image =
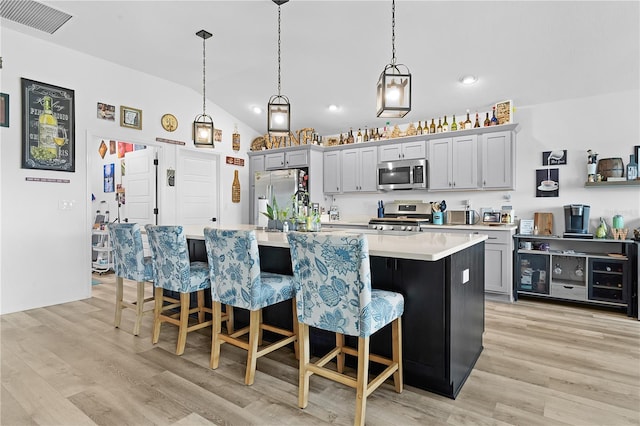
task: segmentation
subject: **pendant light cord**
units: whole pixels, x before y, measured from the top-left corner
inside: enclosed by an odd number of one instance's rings
[[[281,8],[279,4],[278,6],[278,96],[282,95],[281,94]]]
[[[396,59],[395,52],[396,54],[395,47],[395,0],[392,0],[392,57],[391,64],[394,65],[396,64]]]
[[[203,37],[203,115],[206,115],[206,52],[205,45],[206,39],[207,38]]]

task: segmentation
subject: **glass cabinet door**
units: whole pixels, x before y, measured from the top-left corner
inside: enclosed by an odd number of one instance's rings
[[[550,256],[546,254],[519,253],[517,266],[519,273],[519,278],[517,284],[517,290],[523,292],[549,294],[549,280],[550,276],[549,271]]]

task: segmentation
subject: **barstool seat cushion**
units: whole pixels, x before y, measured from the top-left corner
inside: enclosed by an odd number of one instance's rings
[[[298,318],[300,322],[329,331],[360,337],[367,337],[402,315],[404,310],[404,299],[401,294],[383,290],[371,289],[370,280],[370,269],[367,240],[362,236],[351,235],[343,236],[327,236],[299,233],[291,233],[287,235],[292,246],[291,254],[296,274],[304,283],[297,288],[303,295],[297,297],[297,306]],[[302,256],[295,247],[305,247],[305,252]]]
[[[292,299],[294,292],[293,276],[261,271],[260,267],[258,246],[255,233],[230,230],[217,230],[215,231],[208,231],[216,247],[216,254],[208,256],[212,271],[212,276],[216,283],[212,288],[212,296],[213,300],[236,307],[251,310],[257,310],[283,301]],[[219,237],[215,237],[216,232]]]

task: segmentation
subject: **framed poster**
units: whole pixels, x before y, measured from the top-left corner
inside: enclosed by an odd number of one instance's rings
[[[130,128],[141,130],[142,128],[142,110],[124,106],[120,106],[120,126]]]
[[[9,127],[9,94],[4,93],[0,93],[0,126],[5,127]]]
[[[110,193],[115,191],[114,183],[115,179],[114,173],[115,171],[115,166],[113,162],[108,164],[104,164],[103,169],[103,175],[104,187],[103,189],[105,193]]]
[[[71,172],[75,172],[75,108],[74,91],[64,88],[23,78],[21,78],[22,104],[22,168],[50,170]]]

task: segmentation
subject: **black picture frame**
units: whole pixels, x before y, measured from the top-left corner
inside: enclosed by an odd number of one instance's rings
[[[9,127],[9,94],[4,93],[0,93],[0,127]]]
[[[73,90],[28,79],[21,77],[22,109],[22,168],[71,172],[75,172],[75,94]],[[54,119],[47,124],[50,134],[41,138],[40,133],[41,128],[40,117],[45,114],[44,108],[46,96],[51,98],[51,111]]]
[[[635,147],[634,145],[634,151],[635,159],[634,157],[636,164],[640,164],[640,145],[636,145]]]

